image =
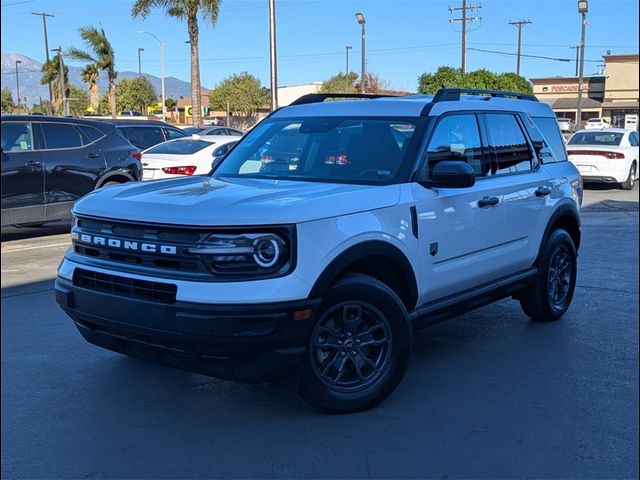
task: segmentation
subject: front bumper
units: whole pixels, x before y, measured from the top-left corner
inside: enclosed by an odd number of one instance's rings
[[[203,374],[238,381],[252,383],[274,379],[294,372],[303,359],[319,299],[265,304],[216,305],[178,301],[168,304],[113,294],[81,287],[66,279],[58,277],[55,284],[56,301],[73,320],[83,337],[89,342],[120,353]]]

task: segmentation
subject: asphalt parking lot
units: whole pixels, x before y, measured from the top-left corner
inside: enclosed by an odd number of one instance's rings
[[[64,224],[38,229],[8,229],[2,231],[2,478],[12,478],[436,478],[638,478],[638,186],[632,193],[595,186],[586,191],[583,209],[583,241],[579,258],[578,284],[573,305],[561,321],[547,325],[526,320],[516,302],[506,300],[416,334],[412,363],[400,387],[386,402],[369,412],[331,417],[311,409],[297,399],[285,385],[244,385],[205,377],[121,356],[87,344],[55,303],[52,288],[57,265],[70,240]]]

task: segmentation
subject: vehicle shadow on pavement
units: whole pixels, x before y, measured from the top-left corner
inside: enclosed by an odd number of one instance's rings
[[[57,222],[43,225],[42,227],[2,227],[0,235],[0,241],[4,242],[7,241],[19,240],[69,233],[71,224],[68,220],[63,222]]]

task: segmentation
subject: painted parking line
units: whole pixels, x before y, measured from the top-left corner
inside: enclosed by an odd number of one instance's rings
[[[69,246],[71,242],[63,242],[65,243],[50,244],[33,246],[13,248],[1,249],[0,253],[4,254],[7,253],[19,252],[38,249],[56,247],[65,246]]]

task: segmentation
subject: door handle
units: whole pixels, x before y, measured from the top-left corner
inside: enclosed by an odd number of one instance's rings
[[[100,155],[95,153],[90,153],[85,157],[89,159],[98,158],[100,157]]]
[[[547,187],[543,186],[540,186],[535,192],[536,197],[542,197],[550,194],[551,193],[551,189]]]
[[[484,197],[478,201],[478,206],[481,208],[488,206],[493,206],[498,204],[499,202],[499,198],[497,197],[490,197],[486,196]]]
[[[42,164],[42,162],[38,162],[31,160],[32,161],[28,161],[25,165],[29,167],[41,166]]]

